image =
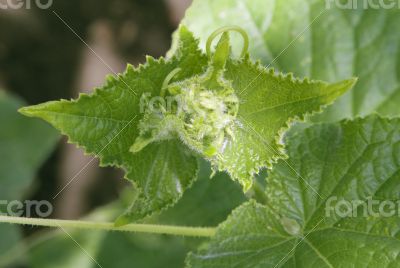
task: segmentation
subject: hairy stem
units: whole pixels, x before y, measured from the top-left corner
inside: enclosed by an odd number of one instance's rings
[[[40,226],[46,227],[65,228],[90,229],[95,230],[115,231],[136,232],[143,233],[164,234],[184,236],[205,237],[212,237],[215,233],[215,228],[195,227],[172,226],[164,225],[142,224],[130,224],[119,227],[115,227],[113,223],[84,221],[68,220],[43,219],[39,218],[29,218],[5,216],[0,216],[0,223],[5,223]]]

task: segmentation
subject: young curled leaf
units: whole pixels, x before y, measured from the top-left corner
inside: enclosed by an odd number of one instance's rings
[[[153,142],[158,142],[179,137],[182,142],[199,154],[209,158],[217,156],[223,152],[223,144],[226,139],[232,139],[232,127],[237,116],[239,108],[239,101],[230,82],[224,79],[225,64],[229,56],[229,36],[225,33],[218,44],[216,51],[210,62],[210,64],[203,74],[194,76],[181,81],[176,82],[166,87],[167,97],[174,100],[168,107],[161,106],[160,109],[147,109],[139,125],[140,135],[136,140],[131,149],[132,152],[136,152],[138,148],[143,148],[144,145]]]

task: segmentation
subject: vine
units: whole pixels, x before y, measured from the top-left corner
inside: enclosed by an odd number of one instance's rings
[[[0,223],[6,223],[24,225],[29,225],[45,227],[62,228],[91,229],[92,230],[119,231],[144,233],[162,234],[197,237],[212,237],[215,233],[216,228],[198,227],[193,227],[175,226],[165,225],[143,224],[130,224],[120,227],[116,227],[114,223],[85,221],[69,220],[43,219],[39,218],[30,218],[6,216],[0,216]]]

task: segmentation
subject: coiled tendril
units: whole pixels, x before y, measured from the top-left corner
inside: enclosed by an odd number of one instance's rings
[[[181,71],[181,68],[177,68],[173,70],[165,77],[164,82],[163,82],[160,94],[161,97],[164,97],[167,89],[170,82],[174,77],[175,75]]]
[[[211,58],[211,47],[212,43],[217,36],[225,32],[234,31],[240,33],[243,38],[243,48],[241,53],[241,57],[244,57],[248,51],[249,45],[249,38],[245,30],[238,26],[226,26],[218,29],[213,32],[209,37],[206,44],[206,52],[209,58]]]

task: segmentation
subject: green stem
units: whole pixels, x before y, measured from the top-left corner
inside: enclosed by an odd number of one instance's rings
[[[41,218],[29,218],[5,216],[0,216],[0,223],[5,223],[40,226],[47,227],[64,228],[90,229],[94,230],[117,231],[136,232],[143,233],[164,234],[185,236],[204,237],[212,237],[215,233],[215,228],[197,227],[170,226],[166,225],[142,224],[130,224],[119,227],[115,227],[113,223],[83,221],[71,220],[39,219]]]

